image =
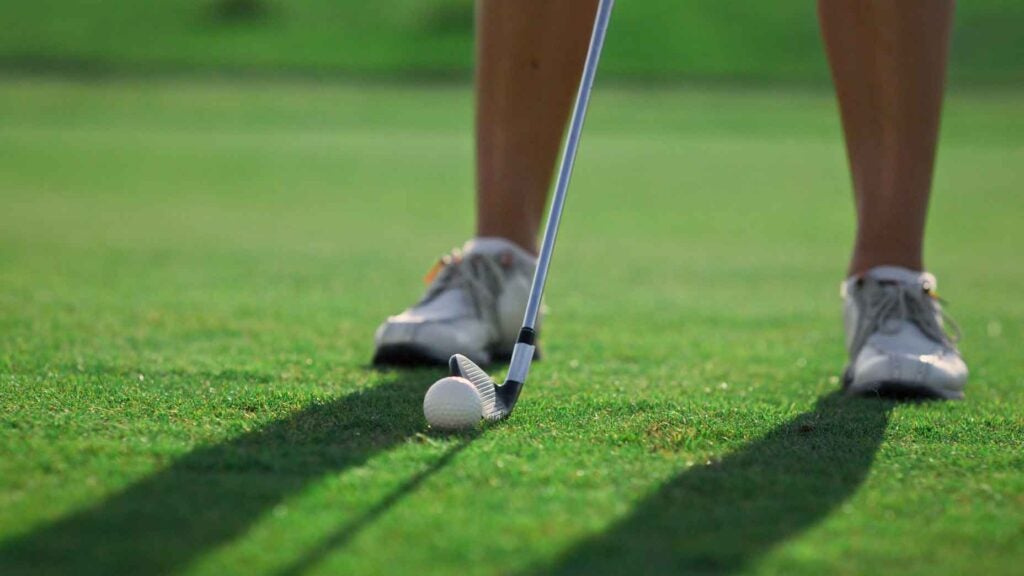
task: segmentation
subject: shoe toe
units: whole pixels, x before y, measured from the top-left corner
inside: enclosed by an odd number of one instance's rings
[[[919,357],[918,361],[928,366],[928,372],[927,381],[931,387],[941,392],[944,397],[951,398],[962,398],[968,375],[968,370],[966,364],[958,354],[946,352],[940,354]]]
[[[939,351],[927,354],[919,354],[884,350],[872,345],[867,345],[861,351],[852,367],[852,378],[848,390],[853,393],[877,392],[886,387],[895,388],[907,391],[919,390],[927,395],[935,395],[944,398],[962,398],[967,376],[967,368],[963,361],[955,352]]]

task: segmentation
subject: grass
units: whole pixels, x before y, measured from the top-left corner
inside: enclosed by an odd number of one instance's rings
[[[194,0],[71,2],[65,0],[5,0],[0,7],[0,20],[6,24],[0,39],[0,67],[27,69],[48,68],[93,72],[195,69],[367,76],[467,76],[473,62],[473,0],[377,0],[373,2],[328,0]],[[813,3],[803,1],[727,4],[713,0],[688,1],[650,0],[618,3],[602,65],[602,75],[627,77],[827,82],[828,75],[821,49]],[[1024,43],[1020,42],[1020,31],[1024,26],[1024,5],[1016,0],[976,0],[958,5],[950,74],[960,84],[1024,82]]]
[[[8,77],[0,83],[0,526],[0,574],[228,573],[619,574],[627,571],[786,574],[799,573],[1011,574],[1024,562],[1024,375],[1021,243],[1024,94],[1014,90],[955,92],[947,108],[927,254],[960,325],[973,374],[965,402],[906,404],[834,395],[844,360],[837,292],[853,228],[848,186],[834,106],[826,91],[598,89],[549,286],[544,361],[535,367],[519,408],[511,420],[470,435],[446,436],[429,431],[419,410],[423,392],[439,371],[374,371],[366,367],[375,325],[419,295],[418,274],[471,231],[471,98],[466,88],[170,80],[85,83]]]

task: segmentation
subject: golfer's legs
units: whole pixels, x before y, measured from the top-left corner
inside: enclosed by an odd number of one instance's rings
[[[874,266],[889,264],[921,270],[923,235],[933,170],[954,1],[950,0],[819,0],[819,16],[840,105],[857,208],[858,230],[849,273],[861,273]]]
[[[561,140],[584,62],[597,2],[593,0],[478,0],[476,89],[477,93],[477,235],[507,238],[532,251],[536,251],[536,240]]]

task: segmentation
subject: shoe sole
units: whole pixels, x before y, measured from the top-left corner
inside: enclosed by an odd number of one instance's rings
[[[405,343],[384,345],[377,348],[371,361],[373,366],[382,367],[401,367],[405,368],[443,366],[447,367],[449,362],[449,355],[439,356],[434,352],[423,346]],[[481,366],[488,366],[495,362],[508,363],[512,357],[510,351],[500,353],[491,353],[489,361],[477,363]],[[538,347],[534,353],[534,361],[540,360],[540,351]]]
[[[413,344],[392,344],[381,346],[376,350],[372,360],[373,365],[379,367],[407,367],[448,366],[448,357],[441,358],[425,347]]]
[[[842,388],[848,396],[871,396],[897,400],[960,400],[964,398],[963,391],[953,391],[914,382],[891,380],[867,383],[854,387],[848,369],[844,374]]]

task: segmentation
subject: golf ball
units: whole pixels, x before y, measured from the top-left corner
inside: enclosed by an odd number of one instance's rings
[[[434,383],[427,391],[423,405],[424,415],[430,425],[436,428],[446,430],[453,430],[475,426],[481,420],[483,407],[481,398],[475,386],[465,378],[457,377],[446,377]]]

